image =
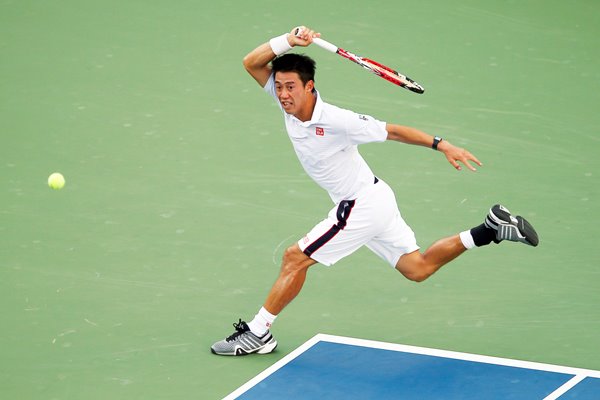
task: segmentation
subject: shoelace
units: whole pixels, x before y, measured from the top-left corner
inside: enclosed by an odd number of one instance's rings
[[[239,319],[238,323],[233,323],[233,326],[235,329],[237,331],[230,336],[226,338],[226,341],[229,342],[233,341],[242,334],[246,332],[247,332],[248,328],[246,323],[240,319]]]

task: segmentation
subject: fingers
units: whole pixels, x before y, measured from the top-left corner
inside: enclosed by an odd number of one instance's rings
[[[313,30],[304,26],[300,26],[292,29],[291,34],[293,36],[292,41],[293,39],[295,45],[303,46],[307,46],[312,43],[313,37],[320,37],[320,33],[316,32]]]
[[[469,170],[474,171],[478,170],[470,163],[474,163],[479,166],[482,166],[482,163],[474,156],[469,152],[463,149],[459,149],[459,150],[456,154],[446,155],[448,160],[454,168],[460,171],[462,168],[459,162],[466,166]]]
[[[466,154],[468,155],[468,159],[472,161],[479,166],[480,166],[484,165],[473,155],[469,152],[465,150]]]
[[[448,159],[451,164],[455,169],[460,171],[462,169],[460,165],[456,160],[450,158]]]
[[[468,161],[463,161],[463,162],[467,168],[468,168],[472,171],[475,172],[476,170],[476,168],[471,165]]]
[[[465,150],[463,150],[464,155],[464,159],[460,161],[465,165],[472,171],[476,171],[476,169],[469,161],[473,162],[474,163],[479,166],[482,166],[482,163],[473,155],[469,152]]]

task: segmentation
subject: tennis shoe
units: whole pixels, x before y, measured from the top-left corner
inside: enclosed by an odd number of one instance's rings
[[[255,353],[258,354],[267,354],[273,351],[277,346],[277,342],[268,330],[261,338],[251,332],[246,322],[240,319],[238,323],[233,324],[236,331],[229,337],[214,344],[211,348],[211,352],[217,355],[238,356],[242,356]]]
[[[496,231],[496,242],[498,243],[503,240],[507,240],[515,242],[520,242],[534,247],[538,245],[539,241],[537,233],[531,224],[524,218],[520,216],[513,216],[508,209],[501,205],[495,204],[490,210],[484,222],[485,226]]]

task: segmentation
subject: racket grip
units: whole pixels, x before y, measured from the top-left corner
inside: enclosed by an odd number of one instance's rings
[[[338,49],[338,47],[327,41],[320,38],[313,38],[313,43],[324,49],[333,53],[337,53]]]

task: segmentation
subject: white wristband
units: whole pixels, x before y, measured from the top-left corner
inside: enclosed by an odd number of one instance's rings
[[[270,39],[269,43],[274,53],[278,56],[285,53],[290,50],[292,49],[287,39],[288,35],[287,33],[280,36]]]

